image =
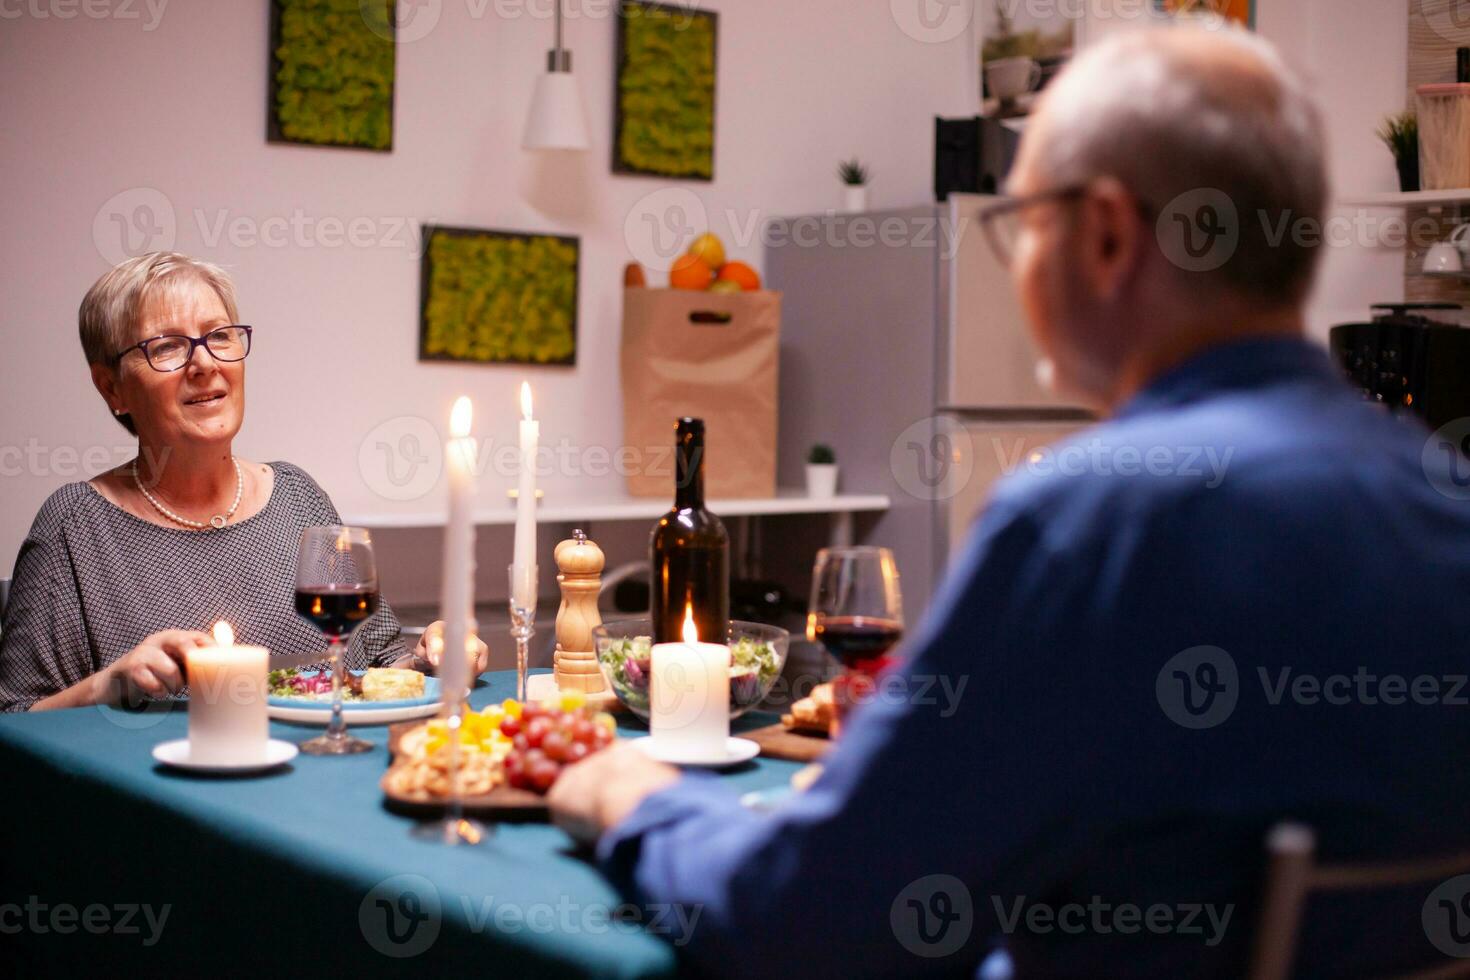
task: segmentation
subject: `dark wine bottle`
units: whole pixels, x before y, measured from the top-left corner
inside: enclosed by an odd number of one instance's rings
[[[691,606],[700,641],[725,643],[729,624],[729,538],[721,521],[704,506],[704,424],[700,418],[682,418],[677,423],[675,453],[675,507],[657,522],[650,537],[651,591],[650,605],[655,643],[682,641],[686,608]]]

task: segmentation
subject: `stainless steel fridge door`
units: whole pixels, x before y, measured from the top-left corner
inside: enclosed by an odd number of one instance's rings
[[[958,469],[950,486],[955,492],[940,505],[940,534],[950,561],[962,548],[973,524],[983,510],[997,482],[1020,469],[1047,466],[1046,447],[1087,427],[1091,423],[1085,420],[1045,421],[985,421],[950,414],[940,426],[952,446],[954,464]]]
[[[947,199],[946,227],[941,239],[939,296],[942,305],[938,373],[941,407],[963,410],[1050,408],[1074,407],[1039,385],[1035,377],[1039,355],[1031,339],[1009,270],[1002,266],[990,247],[978,218],[980,211],[1004,198],[994,196],[953,194]]]

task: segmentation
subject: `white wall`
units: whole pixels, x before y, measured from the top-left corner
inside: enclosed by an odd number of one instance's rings
[[[524,377],[535,389],[544,442],[617,447],[621,430],[617,358],[625,221],[648,194],[679,186],[695,192],[734,256],[759,264],[759,239],[737,241],[723,216],[729,208],[746,229],[753,213],[807,213],[839,203],[836,161],[856,153],[872,163],[875,205],[915,204],[931,197],[932,116],[968,110],[968,35],[926,44],[904,33],[884,2],[741,0],[699,4],[719,11],[716,181],[711,184],[613,176],[609,173],[613,39],[606,1],[569,0],[568,38],[595,145],[586,155],[551,160],[522,152],[518,144],[534,77],[543,70],[551,36],[548,0],[430,0],[440,19],[427,36],[398,47],[395,150],[390,154],[266,145],[267,5],[265,0],[170,0],[153,31],[143,2],[131,4],[143,20],[37,17],[17,2],[0,7],[0,207],[7,229],[0,243],[0,453],[0,574],[5,574],[44,496],[79,474],[67,449],[126,453],[128,442],[90,387],[74,328],[78,302],[120,239],[108,212],[152,200],[176,219],[176,248],[226,265],[239,281],[243,318],[257,327],[257,347],[249,363],[249,412],[237,449],[247,457],[306,465],[346,512],[433,509],[439,496],[397,505],[376,495],[358,472],[358,447],[374,427],[399,415],[424,416],[441,428],[456,393],[475,397],[481,436],[514,440],[515,391]],[[582,236],[578,364],[575,368],[465,367],[416,363],[419,258],[397,226],[422,220],[478,227],[541,230]],[[367,218],[378,245],[328,245],[314,232],[284,247],[209,239],[220,217],[254,226],[299,214],[310,220]],[[549,477],[547,494],[588,493],[575,479]],[[493,496],[512,484],[492,474],[483,489]],[[46,452],[19,461],[28,444]]]

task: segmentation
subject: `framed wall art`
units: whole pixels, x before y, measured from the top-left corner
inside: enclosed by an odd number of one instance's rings
[[[270,0],[267,142],[390,151],[392,147],[396,53],[394,0],[364,0],[346,3],[337,0]]]
[[[568,365],[575,364],[579,268],[579,239],[569,236],[427,225],[423,227],[419,361]]]
[[[612,172],[713,181],[718,14],[685,6],[633,0],[620,0],[616,22],[616,38]]]

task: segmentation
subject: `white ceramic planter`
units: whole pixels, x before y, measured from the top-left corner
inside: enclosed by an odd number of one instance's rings
[[[861,212],[868,210],[868,189],[866,185],[844,185],[845,195],[845,211],[850,212]]]
[[[814,498],[830,498],[835,496],[838,482],[838,464],[806,464],[806,477],[808,496]]]

